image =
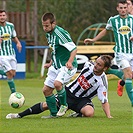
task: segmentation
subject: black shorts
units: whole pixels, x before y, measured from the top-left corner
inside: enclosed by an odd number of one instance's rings
[[[67,96],[67,100],[68,108],[78,113],[80,113],[81,109],[85,106],[88,105],[92,106],[94,109],[94,106],[92,102],[89,98],[85,97],[79,97],[81,98],[77,97],[79,98],[73,96],[70,92],[70,91],[66,89]]]
[[[94,109],[94,106],[92,102],[89,98],[85,97],[78,98],[73,96],[69,91],[69,90],[66,89],[66,90],[67,99],[68,109],[70,109],[78,113],[80,113],[80,111],[84,106],[89,105],[93,107]],[[58,110],[60,106],[60,102],[57,94],[56,95],[55,94]]]

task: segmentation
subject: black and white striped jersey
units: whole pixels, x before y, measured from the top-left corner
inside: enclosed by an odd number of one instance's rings
[[[108,101],[107,96],[108,84],[106,74],[103,72],[100,76],[96,76],[93,72],[94,64],[90,62],[86,62],[84,66],[84,67],[81,72],[74,81],[73,81],[67,85],[67,88],[71,93],[74,97],[87,97],[91,99],[96,96],[98,96],[99,100],[103,103],[106,101]]]

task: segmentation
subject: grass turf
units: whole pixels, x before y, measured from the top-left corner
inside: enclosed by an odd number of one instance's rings
[[[116,93],[117,80],[109,80],[109,94],[108,94],[111,111],[111,113],[114,118],[110,119],[106,118],[106,117],[101,107],[101,105],[100,101],[96,98],[94,98],[93,102],[95,106],[95,114],[93,118],[69,118],[67,117],[71,111],[67,111],[66,115],[60,118],[52,119],[41,119],[41,116],[45,115],[49,115],[49,111],[44,112],[38,115],[35,115],[27,116],[21,119],[16,119],[8,120],[5,118],[8,113],[15,113],[20,112],[26,109],[34,104],[39,102],[41,101],[45,101],[44,97],[42,93],[43,81],[43,79],[28,79],[24,80],[15,80],[17,91],[22,93],[25,97],[26,101],[23,107],[19,109],[15,109],[11,108],[8,104],[8,99],[10,94],[10,90],[9,89],[6,81],[0,81],[0,114],[0,133],[54,133],[128,133],[133,132],[132,109],[130,103],[130,102],[125,91],[122,97],[119,97]]]

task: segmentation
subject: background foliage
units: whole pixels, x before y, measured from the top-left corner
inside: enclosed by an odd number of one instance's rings
[[[95,23],[106,23],[107,19],[111,16],[116,14],[116,0],[37,0],[38,10],[38,17],[37,15],[38,23],[38,31],[39,35],[38,39],[40,39],[40,41],[45,38],[44,33],[42,29],[41,22],[40,20],[43,13],[47,12],[51,12],[54,13],[57,19],[57,24],[62,27],[69,31],[75,43],[80,33],[87,27]],[[26,12],[26,0],[15,0],[9,1],[11,0],[6,0],[6,10],[9,12],[14,11],[19,12],[17,11],[22,11]],[[30,2],[30,10],[33,11],[34,9],[34,0],[29,0]]]

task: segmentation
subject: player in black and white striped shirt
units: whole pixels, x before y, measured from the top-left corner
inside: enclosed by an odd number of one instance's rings
[[[103,72],[105,71],[110,67],[111,63],[111,57],[107,55],[102,55],[96,60],[94,64],[90,62],[86,62],[81,72],[76,79],[67,85],[65,89],[66,89],[67,95],[67,100],[68,108],[78,113],[81,113],[83,116],[88,117],[92,117],[94,114],[94,108],[93,104],[91,100],[96,96],[98,96],[99,100],[101,101],[102,107],[105,113],[108,118],[112,118],[112,117],[110,113],[110,109],[108,101],[107,92],[108,94],[108,84],[106,74]],[[17,118],[21,118],[27,115],[33,114],[37,114],[43,112],[43,111],[48,109],[47,105],[44,101],[44,103],[40,103],[36,104],[30,108],[20,113],[16,114],[12,114],[12,113],[7,115],[6,118],[9,119]],[[42,117],[45,118],[47,117]],[[48,117],[51,118],[53,117]]]

